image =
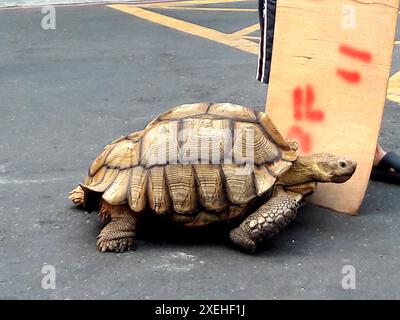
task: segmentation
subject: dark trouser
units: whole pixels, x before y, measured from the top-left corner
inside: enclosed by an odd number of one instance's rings
[[[268,83],[269,81],[271,62],[273,45],[274,33],[276,10],[276,4],[277,0],[258,0],[258,6],[261,35],[259,51],[259,56],[257,74],[256,79],[264,83]]]

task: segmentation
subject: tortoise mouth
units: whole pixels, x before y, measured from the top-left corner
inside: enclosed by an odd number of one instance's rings
[[[332,182],[339,183],[343,183],[349,180],[352,176],[354,172],[353,172],[351,173],[350,173],[338,176],[334,176],[332,179]]]
[[[355,161],[347,160],[346,161],[342,160],[339,162],[340,168],[336,173],[335,171],[332,181],[336,183],[342,183],[347,181],[352,177],[356,170],[357,166],[357,165]]]

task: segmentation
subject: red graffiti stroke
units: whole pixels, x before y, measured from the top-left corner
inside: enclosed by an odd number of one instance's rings
[[[294,118],[299,121],[304,118],[308,120],[318,122],[324,120],[324,113],[318,109],[314,109],[315,99],[315,95],[313,87],[309,85],[306,85],[305,100],[304,98],[303,89],[296,87],[293,92],[293,96]]]
[[[299,144],[299,151],[303,154],[308,154],[311,152],[312,146],[312,141],[311,136],[300,127],[296,125],[295,125],[290,128],[288,132],[287,137],[291,140],[297,141]]]
[[[369,63],[372,61],[372,55],[369,51],[360,50],[345,44],[341,44],[339,48],[339,52],[344,55],[362,62]],[[354,84],[361,82],[361,76],[360,72],[347,70],[341,68],[337,68],[336,71],[337,76],[338,76],[347,82]]]
[[[337,75],[346,81],[354,84],[359,83],[361,80],[361,76],[359,72],[353,71],[349,71],[339,68],[336,71]]]
[[[343,44],[342,44],[339,49],[340,52],[344,55],[346,55],[352,58],[357,59],[363,62],[370,63],[372,60],[372,55],[370,52],[356,49],[356,48]]]
[[[294,114],[294,118],[297,120],[301,120],[303,116],[302,113],[303,96],[303,92],[301,88],[299,87],[297,87],[293,92],[293,98]]]

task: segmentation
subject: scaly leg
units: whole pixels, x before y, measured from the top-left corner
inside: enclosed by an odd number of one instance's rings
[[[79,206],[83,206],[84,200],[84,192],[81,186],[78,186],[70,192],[68,197],[75,205]]]
[[[272,238],[274,236],[290,222],[294,219],[303,196],[297,193],[285,191],[281,188],[279,188],[271,199],[252,214],[246,218],[241,225],[230,232],[230,238],[233,243],[240,248],[249,253],[253,253],[256,249],[257,244],[264,240]]]
[[[121,252],[127,250],[134,249],[134,241],[136,226],[137,228],[138,216],[126,205],[115,206],[104,202],[103,201],[99,215],[105,218],[110,217],[111,221],[103,228],[97,238],[97,248],[102,252],[108,251]]]

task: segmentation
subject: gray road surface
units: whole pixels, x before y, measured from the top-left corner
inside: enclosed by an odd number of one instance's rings
[[[0,11],[0,281],[0,298],[49,299],[255,299],[400,298],[400,215],[398,203],[400,187],[371,182],[359,216],[351,217],[310,206],[303,208],[297,219],[284,233],[272,240],[255,256],[246,255],[229,248],[224,234],[204,234],[192,241],[184,234],[153,229],[149,225],[141,232],[137,251],[120,254],[101,254],[95,248],[95,238],[101,227],[97,216],[74,209],[66,198],[69,191],[85,174],[89,164],[105,144],[119,136],[140,129],[152,118],[173,105],[200,101],[231,102],[263,109],[266,88],[255,81],[256,56],[216,43],[159,26],[103,6],[57,9],[57,30],[45,31],[40,28],[41,13],[39,9],[13,10]],[[387,102],[381,140],[388,149],[399,148],[400,106]],[[353,265],[357,271],[357,290],[343,290],[341,269],[344,265]],[[202,23],[228,29],[235,23],[228,14],[212,15],[203,14]],[[42,267],[46,264],[56,267],[56,290],[42,290]],[[256,11],[242,16],[248,26],[258,21]],[[398,69],[399,53],[396,48],[392,72]],[[181,11],[182,18],[189,13]]]

